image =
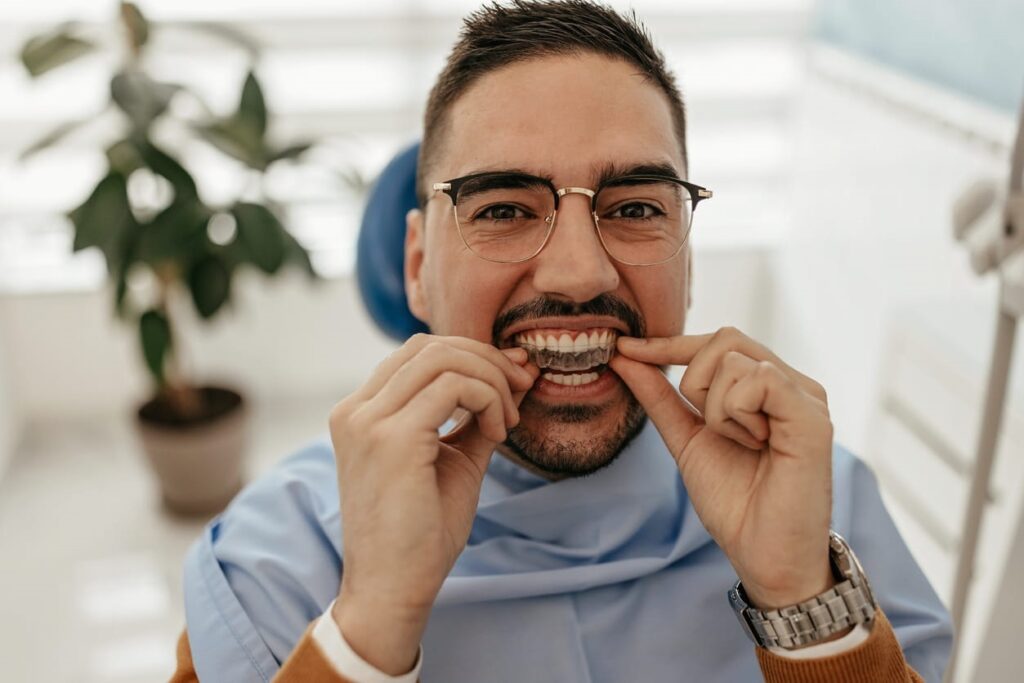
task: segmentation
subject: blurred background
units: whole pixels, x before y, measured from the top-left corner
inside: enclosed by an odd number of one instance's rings
[[[5,681],[151,681],[168,677],[183,618],[180,571],[183,554],[221,497],[326,430],[327,411],[397,345],[370,320],[355,284],[356,242],[367,192],[386,163],[418,138],[425,99],[465,15],[477,2],[285,0],[140,0],[138,11],[109,0],[41,0],[0,5],[0,612]],[[837,439],[872,464],[895,520],[936,589],[951,606],[973,516],[979,533],[956,681],[1006,681],[1024,662],[1011,646],[1024,596],[1012,578],[1024,569],[1024,385],[1019,344],[997,333],[998,311],[1024,310],[1019,258],[987,269],[953,236],[953,207],[971,185],[989,202],[968,217],[998,222],[1005,193],[1024,86],[1024,5],[1010,0],[891,0],[640,0],[610,4],[636,9],[679,77],[689,113],[690,179],[715,190],[694,225],[695,279],[689,333],[736,326],[827,387]],[[218,449],[239,454],[195,484],[165,462],[192,445],[166,441],[191,420],[202,424]],[[992,367],[1007,384],[1002,424],[982,419]],[[197,386],[233,387],[245,400],[201,413]],[[197,504],[178,497],[219,477],[226,483]],[[172,226],[155,245],[134,241],[143,225]],[[246,416],[225,436],[222,423],[242,411]],[[121,241],[114,244],[100,228],[117,223]],[[994,363],[995,357],[1017,347],[1016,363]],[[969,506],[971,486],[983,492],[981,509]],[[985,449],[993,452],[991,469],[975,460]],[[196,230],[178,240],[175,228],[186,223]]]

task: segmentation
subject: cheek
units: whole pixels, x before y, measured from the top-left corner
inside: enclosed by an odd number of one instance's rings
[[[519,280],[519,274],[514,266],[489,263],[470,254],[457,256],[438,264],[432,294],[432,308],[434,315],[433,332],[437,334],[462,336],[490,342],[493,323],[512,295]]]
[[[654,267],[635,270],[624,277],[627,285],[636,298],[639,309],[645,320],[648,337],[672,336],[682,333],[685,317],[687,290],[687,274],[684,261],[683,267],[667,268]]]

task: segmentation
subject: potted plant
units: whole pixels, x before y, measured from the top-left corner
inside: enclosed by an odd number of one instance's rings
[[[153,393],[136,411],[138,433],[159,481],[164,503],[175,512],[207,514],[220,510],[242,486],[246,428],[246,402],[236,389],[201,385],[184,372],[178,338],[180,310],[190,302],[200,320],[212,320],[230,302],[234,275],[248,267],[273,276],[288,264],[296,264],[315,279],[308,253],[281,224],[281,209],[268,199],[259,182],[271,165],[300,157],[310,146],[309,142],[281,147],[266,138],[268,115],[259,81],[251,66],[245,77],[237,107],[228,116],[217,116],[185,85],[160,81],[147,72],[146,49],[154,29],[136,5],[121,1],[118,23],[123,36],[121,64],[110,80],[110,109],[119,113],[121,134],[105,146],[106,171],[86,199],[67,214],[74,228],[73,250],[98,248],[104,256],[118,318],[136,327],[144,365],[152,379]],[[257,190],[226,204],[214,205],[205,200],[193,176],[160,137],[178,140],[185,134],[202,140],[251,169]],[[82,26],[67,23],[27,41],[20,57],[31,76],[37,77],[102,47],[102,42],[85,35]],[[89,119],[61,126],[24,151],[23,158],[56,142]],[[174,111],[174,99],[187,98],[202,115],[189,117]],[[255,58],[258,50],[243,36],[220,30],[238,42]],[[139,297],[129,282],[150,281],[150,296]]]

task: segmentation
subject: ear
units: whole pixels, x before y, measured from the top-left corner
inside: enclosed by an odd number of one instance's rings
[[[405,288],[409,309],[417,319],[429,326],[430,322],[430,315],[425,283],[426,270],[425,265],[425,219],[423,211],[419,209],[412,209],[406,215],[406,234],[404,248],[404,274]]]

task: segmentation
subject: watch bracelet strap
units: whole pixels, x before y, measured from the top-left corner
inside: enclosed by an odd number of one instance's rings
[[[779,609],[764,611],[751,607],[746,610],[749,623],[765,647],[777,647],[788,648],[818,642],[829,636],[853,625],[872,621],[875,612],[875,608],[860,576],[855,576],[842,582],[807,601]]]

